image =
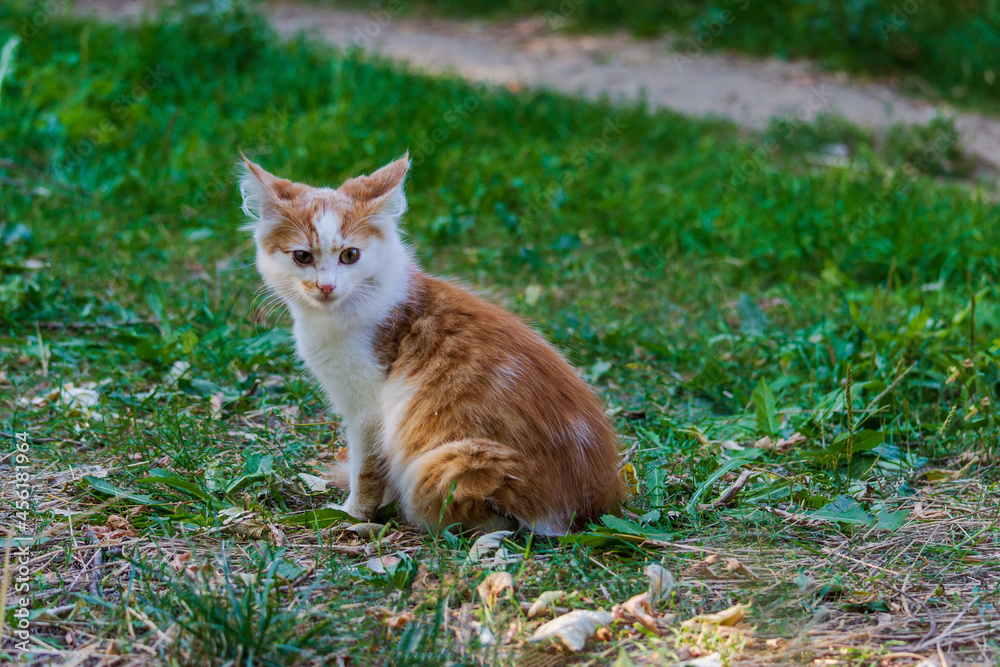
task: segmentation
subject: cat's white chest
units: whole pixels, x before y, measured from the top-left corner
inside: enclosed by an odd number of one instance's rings
[[[296,321],[293,331],[298,352],[307,367],[320,382],[334,408],[349,424],[364,421],[376,407],[379,395],[385,382],[385,371],[376,360],[369,333],[355,330],[341,331],[312,322]]]

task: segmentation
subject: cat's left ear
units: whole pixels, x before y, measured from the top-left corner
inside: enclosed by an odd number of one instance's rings
[[[410,166],[408,151],[400,158],[382,167],[369,175],[351,179],[343,184],[340,190],[362,204],[368,215],[379,215],[397,224],[408,206],[403,188],[406,175]]]

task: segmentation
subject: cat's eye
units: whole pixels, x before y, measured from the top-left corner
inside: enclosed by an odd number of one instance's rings
[[[346,248],[340,255],[340,261],[344,264],[352,264],[358,261],[360,257],[360,250],[357,248]]]
[[[295,262],[301,265],[309,265],[313,263],[313,258],[312,254],[306,251],[301,250],[297,250],[292,253],[293,258]]]

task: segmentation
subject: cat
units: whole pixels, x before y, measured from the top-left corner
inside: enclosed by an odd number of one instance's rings
[[[369,175],[351,178],[335,189],[313,187],[276,177],[243,156],[239,188],[256,244],[256,264],[267,288],[289,307],[297,354],[320,383],[345,426],[349,460],[334,477],[350,490],[342,509],[364,522],[395,498],[407,522],[434,532],[459,523],[462,530],[524,529],[542,535],[562,535],[606,513],[617,513],[626,489],[618,470],[618,439],[596,395],[558,351],[515,316],[455,284],[424,274],[401,237],[399,222],[407,207],[403,186],[410,162],[407,154]]]

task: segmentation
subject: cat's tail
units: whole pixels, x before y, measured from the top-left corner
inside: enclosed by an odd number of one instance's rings
[[[404,510],[408,520],[436,531],[456,523],[467,529],[495,530],[499,527],[512,528],[524,523],[520,505],[524,498],[516,498],[511,486],[517,486],[521,457],[510,447],[493,441],[481,439],[465,439],[445,443],[421,455],[410,464],[415,472],[412,486],[404,496]]]
[[[329,483],[341,490],[349,491],[350,485],[350,467],[348,461],[339,461],[328,469],[325,476]]]

